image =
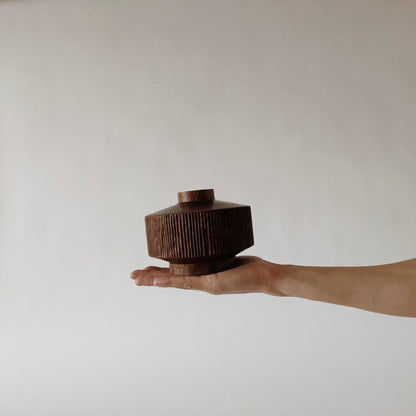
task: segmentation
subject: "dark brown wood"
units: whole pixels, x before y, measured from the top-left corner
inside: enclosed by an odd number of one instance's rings
[[[145,217],[148,251],[151,257],[159,258],[170,262],[170,273],[184,275],[200,275],[214,273],[234,267],[235,255],[254,244],[250,206],[215,200],[213,188],[203,190],[178,192],[178,199],[179,203]]]
[[[180,264],[170,263],[169,269],[170,273],[177,275],[205,275],[215,273],[226,270],[232,268],[235,264],[236,258],[235,256],[228,259],[222,260],[202,262],[196,263],[184,264]]]
[[[179,203],[194,202],[204,202],[213,201],[214,199],[214,190],[212,189],[205,189],[203,190],[199,190],[189,191],[179,192],[178,195],[178,199]]]

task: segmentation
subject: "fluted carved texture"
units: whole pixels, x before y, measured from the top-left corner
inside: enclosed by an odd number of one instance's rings
[[[254,244],[250,206],[242,206],[237,208],[220,210],[183,212],[166,215],[146,217],[146,226],[149,255],[173,262],[177,261],[183,263],[190,262],[206,258],[223,258],[232,256]]]

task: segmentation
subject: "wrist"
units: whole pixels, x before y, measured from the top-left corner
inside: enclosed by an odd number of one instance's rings
[[[283,264],[285,265],[271,263],[271,277],[272,285],[271,294],[282,296],[315,299],[316,295],[316,289],[317,281],[323,278],[320,268],[311,266],[303,266],[288,264]]]
[[[346,285],[339,284],[340,273],[339,268],[333,267],[305,266],[293,265],[277,265],[282,268],[279,272],[281,276],[277,278],[277,290],[280,290],[284,296],[295,297],[337,304],[348,304],[348,298],[351,294],[350,291],[354,292],[352,284]]]
[[[284,265],[268,262],[268,288],[267,293],[272,295],[279,296],[296,296],[295,286],[297,270],[298,266],[292,265]]]

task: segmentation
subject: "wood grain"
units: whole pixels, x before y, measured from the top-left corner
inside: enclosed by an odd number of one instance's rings
[[[177,194],[179,201],[185,201],[161,211],[149,215],[145,217],[148,251],[150,256],[166,260],[171,263],[171,272],[175,274],[206,274],[206,272],[216,272],[222,269],[232,267],[233,261],[222,261],[232,258],[238,253],[254,244],[250,206],[217,201],[214,198],[213,189],[207,190],[189,191]],[[193,266],[182,267],[173,265],[187,265]]]

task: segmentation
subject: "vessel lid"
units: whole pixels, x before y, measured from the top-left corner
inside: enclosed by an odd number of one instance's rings
[[[194,190],[188,191],[178,192],[178,202],[180,203],[199,202],[206,202],[213,201],[215,198],[214,193],[214,189],[204,189],[200,190]]]
[[[155,216],[168,215],[178,213],[185,213],[198,211],[202,211],[225,210],[246,207],[245,205],[216,200],[214,196],[214,189],[202,189],[200,190],[194,190],[178,192],[178,203],[174,205],[148,215],[146,217]]]

